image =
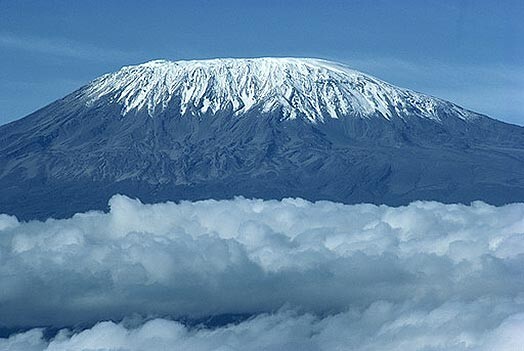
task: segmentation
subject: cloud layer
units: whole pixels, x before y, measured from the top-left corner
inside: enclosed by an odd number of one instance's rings
[[[490,351],[495,350],[520,351],[524,342],[524,314],[517,314],[505,319],[501,324],[491,329],[484,329],[482,312],[487,306],[481,303],[465,304],[451,303],[430,311],[406,311],[387,302],[376,302],[361,313],[354,311],[319,318],[309,314],[300,315],[285,310],[274,314],[263,314],[244,322],[213,329],[201,328],[188,328],[178,322],[165,319],[153,319],[137,327],[127,327],[124,323],[102,322],[89,329],[75,333],[63,329],[52,341],[45,341],[39,328],[0,340],[0,349],[10,351],[123,350],[137,351],[150,350],[302,350],[390,350],[394,351],[415,350],[463,350]]]
[[[0,349],[13,350],[119,349],[134,350],[168,347],[201,350],[268,349],[332,350],[342,346],[357,350],[385,349],[392,350],[445,350],[511,349],[523,343],[520,331],[524,328],[524,203],[495,207],[478,202],[470,206],[420,202],[397,208],[369,205],[345,205],[328,202],[312,203],[298,199],[275,201],[246,200],[186,202],[145,205],[120,195],[110,200],[111,210],[108,214],[96,212],[76,215],[66,220],[20,223],[13,217],[0,215],[0,327],[52,327],[93,326],[83,331],[62,331],[51,341],[45,340],[39,328],[0,339]],[[241,323],[216,328],[186,327],[172,319],[191,318],[222,314],[249,314],[255,317]],[[127,317],[141,315],[148,322],[130,323]],[[97,321],[125,319],[120,323]]]

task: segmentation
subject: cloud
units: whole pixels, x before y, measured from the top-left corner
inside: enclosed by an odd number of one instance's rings
[[[322,318],[312,315],[283,310],[272,314],[263,314],[238,324],[231,324],[213,329],[200,327],[189,328],[181,323],[166,319],[154,319],[135,327],[126,326],[125,323],[101,322],[91,328],[74,333],[67,329],[61,330],[50,342],[44,339],[42,329],[35,329],[0,340],[0,349],[8,351],[120,350],[138,351],[147,350],[166,350],[170,349],[203,351],[212,350],[337,350],[345,349],[358,350],[444,350],[448,351],[461,350],[489,351],[493,350],[520,351],[523,342],[524,314],[516,314],[505,319],[495,328],[487,332],[485,328],[486,322],[482,313],[487,309],[487,302],[477,302],[466,304],[450,303],[429,311],[411,310],[380,301],[375,303],[360,313],[356,311],[344,312]]]
[[[249,200],[207,201],[146,205],[123,196],[111,198],[109,213],[93,212],[78,214],[69,219],[21,222],[10,216],[0,215],[0,327],[91,327],[80,332],[62,332],[47,342],[38,328],[0,340],[0,350],[31,349],[20,345],[34,345],[34,350],[91,349],[156,349],[145,345],[170,345],[186,349],[277,349],[328,350],[343,346],[358,350],[380,349],[439,350],[476,350],[486,345],[510,345],[523,320],[524,304],[524,203],[495,207],[479,202],[469,206],[422,202],[396,208],[370,205],[346,205],[329,202],[312,203],[299,199],[276,201]],[[175,319],[246,313],[254,318],[237,324],[215,328],[184,326]],[[141,315],[148,322],[128,325],[125,317]],[[123,323],[97,321],[125,319]]]
[[[128,52],[116,49],[104,48],[89,44],[76,41],[69,40],[62,38],[49,38],[17,35],[12,33],[4,32],[0,32],[0,47],[8,48],[27,51],[50,55],[72,58],[104,62],[111,62],[125,60],[132,60],[137,57],[137,53]]]

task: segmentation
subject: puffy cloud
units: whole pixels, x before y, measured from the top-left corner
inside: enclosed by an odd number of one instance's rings
[[[524,299],[524,203],[495,207],[478,202],[468,206],[421,202],[398,208],[369,205],[346,205],[329,202],[312,203],[298,199],[275,201],[238,199],[227,201],[205,201],[146,205],[123,196],[111,198],[109,213],[89,212],[63,220],[19,222],[13,217],[0,215],[0,325],[7,327],[69,326],[92,327],[74,333],[63,331],[49,342],[38,328],[0,340],[0,349],[13,350],[119,349],[140,350],[175,346],[184,349],[336,349],[342,346],[358,350],[382,349],[427,350],[437,349],[476,350],[489,344],[492,349],[511,349],[523,325]],[[188,327],[172,320],[184,317],[195,318],[222,314],[249,314],[255,317],[240,323],[216,328]],[[149,321],[136,325],[96,321],[121,319],[131,315],[141,315]]]
[[[153,319],[132,328],[124,323],[101,322],[91,328],[74,333],[66,329],[62,330],[51,340],[45,340],[41,329],[35,329],[0,340],[0,349],[8,351],[120,350],[138,351],[149,350],[297,350],[387,350],[398,351],[411,350],[486,351],[490,350],[521,351],[523,343],[524,314],[516,314],[505,319],[493,329],[487,332],[484,312],[489,302],[449,303],[430,311],[412,310],[379,300],[361,312],[349,311],[323,317],[283,310],[276,313],[259,315],[241,323],[214,328],[195,327],[189,328],[178,322],[165,319]]]

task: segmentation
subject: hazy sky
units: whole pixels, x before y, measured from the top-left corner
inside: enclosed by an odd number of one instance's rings
[[[240,0],[216,1],[206,0],[166,1],[54,1],[0,0],[0,124],[19,118],[63,96],[100,75],[118,69],[122,66],[158,58],[183,59],[222,57],[293,56],[310,56],[336,60],[395,84],[450,100],[470,109],[524,126],[524,0],[385,1],[303,1],[281,0],[258,1]]]

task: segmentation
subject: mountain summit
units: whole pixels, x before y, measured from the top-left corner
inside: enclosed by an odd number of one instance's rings
[[[147,202],[171,200],[222,199],[238,195],[263,198],[301,197],[311,200],[331,200],[349,203],[367,202],[400,205],[416,200],[436,200],[444,202],[467,202],[479,200],[497,204],[524,200],[524,128],[495,120],[440,99],[397,87],[337,63],[315,59],[281,58],[257,58],[253,59],[220,59],[196,61],[155,61],[128,67],[103,76],[65,97],[22,119],[0,127],[0,212],[14,214],[24,219],[67,216],[80,211],[105,208],[110,195],[120,193],[139,197]]]
[[[183,115],[188,114],[200,116],[209,113],[214,114],[220,111],[228,111],[235,115],[241,115],[254,110],[260,113],[280,113],[283,119],[303,118],[312,122],[322,122],[326,118],[341,118],[347,116],[370,118],[377,117],[389,119],[411,114],[436,120],[445,112],[463,119],[474,118],[474,114],[448,102],[394,86],[336,63],[317,59],[281,58],[258,58],[254,59],[218,59],[174,62],[158,60],[135,66],[125,67],[115,73],[106,75],[94,81],[82,90],[82,96],[90,107],[114,102],[122,107],[121,115],[145,110],[151,116],[170,110]]]

